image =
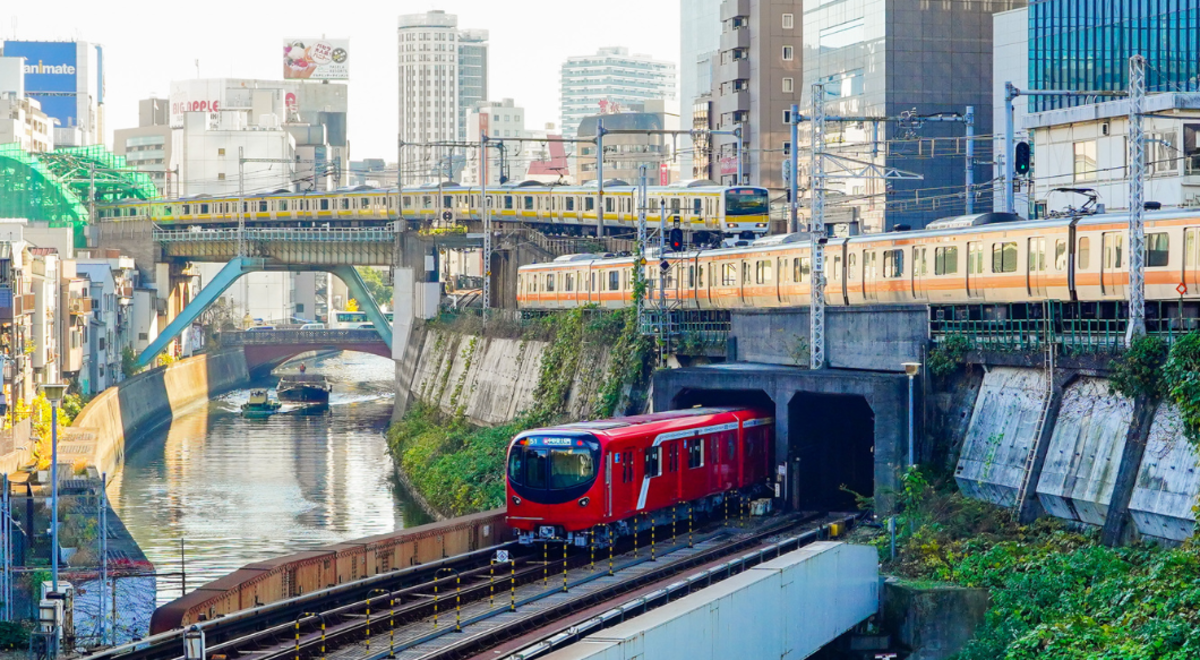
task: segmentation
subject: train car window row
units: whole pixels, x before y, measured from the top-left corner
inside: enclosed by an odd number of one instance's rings
[[[1010,242],[1002,242],[994,243],[992,247],[992,272],[996,274],[1000,274],[1016,272],[1017,268],[1017,254],[1018,250],[1016,241]]]
[[[934,260],[934,276],[958,274],[958,246],[935,247]]]
[[[904,275],[904,254],[902,249],[894,249],[884,251],[884,259],[883,278],[898,278]]]
[[[661,446],[647,448],[644,453],[644,476],[647,478],[653,478],[661,475]]]
[[[704,438],[689,440],[685,440],[685,449],[688,453],[688,468],[691,469],[699,468],[704,466]]]
[[[1164,267],[1168,265],[1169,261],[1169,237],[1167,233],[1155,233],[1146,235],[1146,244],[1147,248],[1146,263],[1146,267]]]

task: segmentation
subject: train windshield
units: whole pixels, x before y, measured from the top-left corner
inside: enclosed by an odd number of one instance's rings
[[[768,213],[769,202],[767,190],[759,188],[732,188],[725,192],[726,216],[749,215],[764,215]]]
[[[563,438],[567,442],[579,442],[579,446],[544,446],[545,441],[553,442],[556,438],[526,438],[524,444],[515,445],[509,454],[508,477],[514,484],[531,489],[565,490],[589,483],[595,479],[598,449],[586,445],[593,444]]]

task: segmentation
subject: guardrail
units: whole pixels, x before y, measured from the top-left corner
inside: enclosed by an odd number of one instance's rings
[[[223,347],[232,347],[250,345],[307,344],[354,344],[383,342],[376,329],[326,329],[324,330],[272,330],[237,332],[222,332],[217,335]]]
[[[246,240],[259,241],[295,241],[315,243],[375,242],[392,242],[397,234],[392,228],[247,228],[244,235]],[[168,230],[158,229],[153,232],[154,240],[164,243],[201,242],[235,242],[239,240],[239,229],[210,229],[200,228],[195,230]]]

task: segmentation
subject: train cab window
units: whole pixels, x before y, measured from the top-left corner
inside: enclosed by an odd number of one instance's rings
[[[518,485],[533,489],[544,489],[561,490],[583,485],[594,479],[596,475],[595,461],[597,450],[586,446],[570,447],[541,447],[517,445],[510,452],[508,470],[509,479]]]
[[[615,270],[608,271],[608,291],[618,291],[620,287],[620,279],[619,271]]]
[[[811,270],[811,262],[809,257],[803,258],[793,258],[793,282],[803,282],[808,281]]]
[[[951,275],[957,273],[958,261],[958,250],[957,246],[949,246],[935,248],[934,262],[934,275]]]
[[[644,453],[644,478],[653,478],[661,475],[661,446],[646,449]]]
[[[1169,238],[1167,233],[1153,233],[1146,235],[1146,261],[1145,265],[1148,267],[1162,267],[1168,265],[1169,257]]]
[[[1109,270],[1120,269],[1123,264],[1123,250],[1124,236],[1117,232],[1107,232],[1102,235],[1103,262],[1104,270]]]
[[[690,440],[685,440],[685,450],[688,455],[688,469],[694,469],[704,466],[704,438],[695,438]]]
[[[1018,251],[1016,242],[999,242],[992,245],[992,273],[1010,273],[1017,271],[1017,253]]]
[[[770,260],[761,260],[756,262],[756,284],[770,284],[773,280],[773,268]]]
[[[556,275],[552,273],[546,275],[546,292],[554,292],[556,283]]]
[[[565,211],[575,211],[575,202],[574,197],[567,197],[565,200]]]
[[[890,250],[884,251],[884,259],[883,278],[897,278],[902,276],[904,271],[903,259],[904,255],[901,249]]]

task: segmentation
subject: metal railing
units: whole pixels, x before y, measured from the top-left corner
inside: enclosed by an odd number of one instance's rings
[[[323,330],[272,330],[236,332],[222,332],[217,335],[222,346],[231,347],[250,345],[305,344],[354,344],[383,342],[376,329],[325,329]]]
[[[382,241],[391,243],[395,238],[395,230],[388,228],[247,228],[244,236],[251,241],[295,241],[313,243],[378,242]],[[239,240],[239,229],[231,229],[163,230],[158,228],[153,234],[156,241],[164,243],[183,242],[235,242]]]

